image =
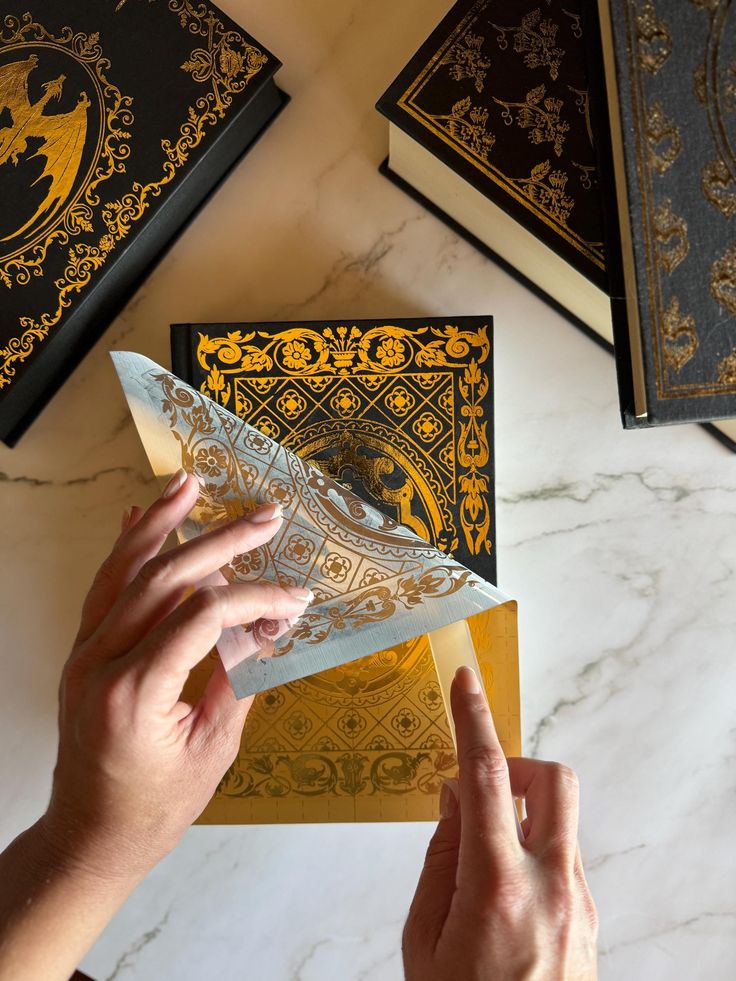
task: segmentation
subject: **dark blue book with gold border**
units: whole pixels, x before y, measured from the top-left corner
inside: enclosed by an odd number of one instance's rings
[[[736,213],[736,9],[726,0],[682,4],[673,0],[600,0],[598,22],[595,3],[590,5],[591,41],[597,43],[605,72],[594,118],[602,177],[607,190],[603,197],[613,299],[614,327],[622,416],[627,429],[712,420],[727,437],[736,440]]]

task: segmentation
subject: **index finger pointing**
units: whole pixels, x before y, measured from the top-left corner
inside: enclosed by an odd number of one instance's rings
[[[488,877],[504,862],[512,860],[519,849],[507,763],[495,729],[488,704],[476,674],[471,668],[464,666],[457,670],[451,691],[452,710],[456,730],[462,827],[460,858],[461,873],[479,877],[487,890]]]

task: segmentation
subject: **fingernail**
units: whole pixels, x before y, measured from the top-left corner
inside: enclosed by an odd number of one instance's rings
[[[188,473],[183,469],[179,469],[171,478],[164,489],[161,496],[164,500],[174,496],[182,486],[186,479]]]
[[[127,508],[123,513],[121,521],[121,531],[125,531],[129,526],[132,514],[132,508]]]
[[[444,820],[451,818],[456,814],[458,807],[458,787],[457,780],[453,779],[446,779],[443,783],[441,790],[439,806],[441,819]]]
[[[479,680],[475,671],[470,667],[466,665],[462,665],[457,670],[455,676],[455,683],[460,691],[470,694],[478,694],[481,690]]]
[[[277,503],[269,503],[260,506],[251,512],[247,513],[243,519],[253,523],[266,523],[277,518],[283,517],[283,510],[281,505]]]
[[[309,589],[303,587],[289,586],[285,586],[283,590],[295,599],[306,604],[311,603],[314,598],[313,592]]]

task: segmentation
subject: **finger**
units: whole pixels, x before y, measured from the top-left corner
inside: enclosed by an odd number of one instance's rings
[[[243,517],[151,558],[140,569],[135,578],[120,595],[92,638],[92,647],[98,642],[108,657],[125,653],[138,643],[148,631],[172,611],[179,602],[185,591],[208,577],[238,555],[248,552],[268,542],[278,530],[283,520],[280,505],[268,504]]]
[[[148,508],[146,512],[121,533],[108,557],[100,568],[84,603],[77,639],[78,644],[87,640],[96,629],[110,610],[118,596],[134,577],[142,565],[159,551],[168,536],[184,519],[194,506],[199,490],[199,484],[196,478],[188,475],[183,470],[175,474],[157,501]]]
[[[459,768],[460,803],[463,816],[463,826],[460,856],[461,872],[477,883],[482,890],[486,888],[489,876],[495,874],[502,863],[512,861],[520,854],[507,765],[491,716],[489,708],[476,674],[471,668],[465,666],[458,669],[452,684],[451,701],[456,733]]]
[[[243,624],[249,624],[261,618],[276,620],[298,618],[312,599],[311,591],[295,587],[283,588],[271,583],[234,583],[226,586],[207,586],[197,590],[151,632],[128,658],[121,659],[121,669],[137,672],[139,696],[159,709],[170,711],[177,701],[189,672],[216,644],[223,629]]]
[[[511,785],[514,795],[525,799],[527,814],[524,847],[539,854],[552,854],[559,855],[572,866],[575,860],[577,845],[579,802],[579,785],[575,773],[567,767],[554,763],[523,758],[512,758],[508,762]]]
[[[225,744],[226,752],[229,746],[233,759],[237,753],[245,720],[254,700],[253,696],[241,699],[236,698],[222,662],[219,658],[203,694],[190,716],[191,737],[209,740],[216,738]]]
[[[409,950],[420,945],[432,952],[440,936],[455,893],[461,832],[461,821],[457,780],[446,780],[443,785],[440,800],[441,819],[429,844],[424,864],[404,930],[404,947]]]
[[[136,505],[134,505],[125,511],[121,520],[121,534],[125,532],[135,525],[140,519],[144,513],[143,509]]]

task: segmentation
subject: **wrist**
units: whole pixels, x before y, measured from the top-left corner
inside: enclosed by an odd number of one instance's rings
[[[155,863],[131,852],[141,850],[124,847],[119,838],[105,834],[103,829],[92,830],[68,817],[57,815],[51,807],[26,833],[28,837],[26,844],[30,866],[46,876],[55,875],[74,882],[87,891],[126,894],[135,888]]]

